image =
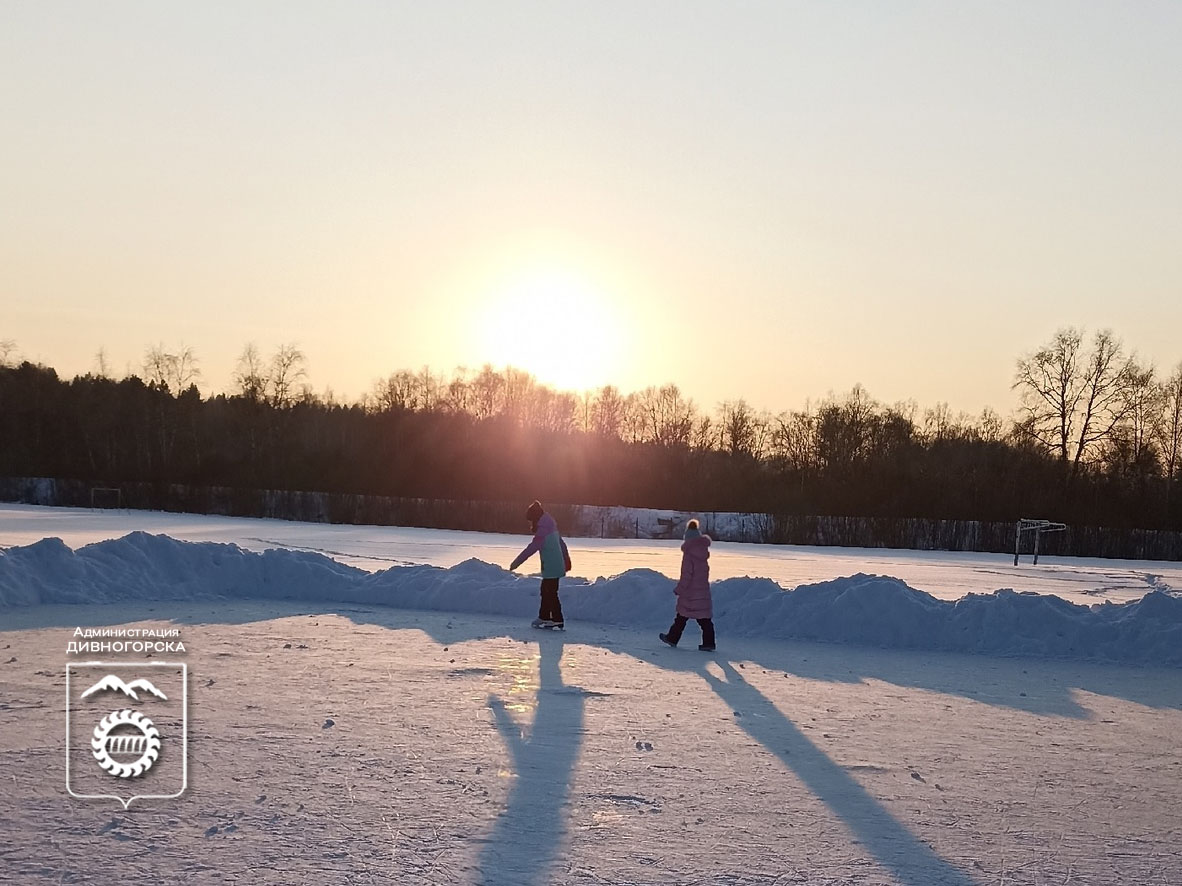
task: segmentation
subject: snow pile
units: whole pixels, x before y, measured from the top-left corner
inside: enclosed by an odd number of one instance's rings
[[[1156,591],[1135,602],[1078,605],[1053,596],[1003,590],[946,601],[914,589],[895,577],[860,574],[786,590],[766,578],[733,578],[714,583],[715,618],[722,643],[745,637],[809,640],[900,648],[1095,659],[1182,667],[1182,597]],[[187,600],[219,596],[380,605],[531,618],[537,611],[538,581],[472,558],[450,568],[399,565],[373,574],[314,553],[275,549],[256,554],[232,544],[182,542],[168,536],[137,533],[72,550],[56,537],[0,552],[0,607],[63,603]],[[674,611],[673,580],[651,569],[634,569],[609,578],[565,580],[562,590],[563,607],[569,622],[595,622],[655,629],[668,625]]]

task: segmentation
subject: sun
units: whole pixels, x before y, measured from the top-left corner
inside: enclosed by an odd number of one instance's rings
[[[490,289],[475,312],[474,351],[480,355],[480,362],[511,366],[530,372],[542,383],[563,391],[582,392],[601,387],[617,376],[625,331],[611,298],[584,277],[568,270],[545,269],[519,274]]]

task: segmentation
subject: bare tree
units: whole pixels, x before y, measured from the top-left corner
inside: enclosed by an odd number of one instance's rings
[[[443,385],[441,377],[437,375],[427,366],[423,366],[415,378],[416,406],[423,411],[431,411],[438,408],[442,397]]]
[[[268,377],[268,385],[270,392],[270,401],[275,405],[282,407],[292,406],[299,398],[299,391],[296,386],[307,377],[305,355],[293,344],[284,344],[279,347],[271,359]]]
[[[620,438],[622,434],[627,408],[625,399],[616,387],[605,384],[596,394],[592,402],[590,428],[592,433],[605,437]]]
[[[986,442],[998,442],[1002,440],[1004,433],[1004,426],[1001,416],[991,407],[986,406],[983,410],[973,429],[978,438]]]
[[[755,423],[755,458],[763,460],[770,456],[772,449],[772,441],[777,422],[777,417],[771,414],[768,410],[764,409],[758,413]]]
[[[1022,425],[1035,441],[1058,455],[1069,477],[1077,473],[1080,465],[1110,435],[1129,410],[1128,388],[1134,362],[1124,355],[1122,343],[1107,329],[1094,334],[1090,351],[1083,351],[1083,331],[1073,328],[1058,330],[1049,344],[1029,356],[1019,360],[1013,386],[1021,391],[1023,418]]]
[[[525,417],[536,381],[530,373],[507,366],[503,374],[504,380],[503,395],[501,413],[519,421]]]
[[[95,356],[95,368],[97,377],[109,379],[111,377],[109,361],[104,347],[100,347]]]
[[[195,383],[201,375],[196,356],[191,347],[183,346],[175,353],[167,351],[161,343],[146,351],[143,366],[146,380],[150,384],[159,386],[172,393],[178,395]]]
[[[688,446],[697,412],[693,402],[684,398],[676,385],[670,384],[658,388],[650,387],[639,393],[637,401],[644,426],[646,440],[665,446]]]
[[[577,395],[575,422],[575,429],[583,433],[591,433],[593,409],[595,400],[595,392],[591,390],[586,390]]]
[[[620,427],[621,439],[630,443],[646,442],[646,417],[640,394],[630,393],[624,399],[624,407]]]
[[[472,413],[474,404],[474,392],[472,384],[468,380],[468,370],[464,367],[459,367],[454,370],[451,380],[447,382],[443,398],[445,407],[448,411],[456,413]]]
[[[869,454],[875,428],[875,421],[878,405],[860,384],[856,384],[841,402],[829,402],[820,406],[816,415],[815,434],[818,457],[824,468],[833,471],[842,470],[863,459]]]
[[[175,385],[175,390],[178,394],[186,390],[201,378],[201,373],[195,353],[191,347],[181,345],[181,350],[174,357],[172,365],[173,374],[170,380],[171,384]]]
[[[376,411],[382,412],[399,411],[408,411],[413,409],[416,401],[415,396],[416,382],[413,374],[405,370],[401,370],[375,382],[372,397]]]
[[[915,425],[914,418],[917,408],[912,401],[903,401],[892,406],[876,411],[870,423],[871,433],[871,450],[875,458],[881,458],[899,450],[912,442],[915,436]],[[956,432],[955,420],[952,420],[948,433],[953,436]]]
[[[473,392],[473,410],[477,418],[489,418],[497,414],[502,410],[505,385],[505,379],[489,364],[485,364],[471,384]]]
[[[744,399],[736,401],[725,401],[719,406],[720,442],[722,449],[734,456],[749,456],[753,455],[755,433],[753,412]]]
[[[145,379],[149,385],[161,386],[167,388],[168,384],[167,380],[170,374],[170,363],[173,357],[165,351],[164,346],[160,344],[148,349],[144,356],[143,367]]]
[[[1182,363],[1179,363],[1172,374],[1161,386],[1161,412],[1155,430],[1155,438],[1161,454],[1162,462],[1168,484],[1177,479],[1182,468]]]
[[[263,362],[255,343],[247,343],[238,359],[233,378],[238,394],[254,402],[260,402],[266,397],[267,379]]]
[[[737,401],[725,401],[719,408],[720,423],[719,442],[721,448],[731,454],[760,459],[766,456],[770,447],[774,419],[765,411],[757,414],[742,398]]]
[[[806,403],[805,410],[783,414],[778,417],[772,434],[771,447],[772,457],[777,461],[796,470],[802,474],[815,474],[819,468],[820,460],[817,444],[817,416],[812,412],[811,405]]]
[[[551,404],[550,423],[552,428],[564,433],[568,433],[577,429],[578,421],[579,397],[572,393],[564,391],[558,393]]]
[[[577,401],[574,395],[566,392],[557,392],[545,386],[535,386],[527,400],[523,417],[526,424],[547,431],[567,433],[574,429]]]
[[[718,429],[709,415],[702,415],[695,421],[690,440],[691,448],[698,451],[706,451],[718,449]]]
[[[0,367],[8,367],[15,366],[18,358],[16,342],[12,339],[0,339]]]
[[[948,439],[954,435],[954,421],[949,405],[945,402],[939,402],[933,407],[924,411],[923,428],[924,435],[928,440],[941,441]]]
[[[1152,467],[1156,471],[1156,453],[1154,449],[1154,433],[1162,417],[1165,393],[1163,386],[1156,382],[1154,368],[1130,363],[1125,392],[1126,407],[1124,416],[1114,429],[1111,437],[1120,441],[1123,459],[1130,466]]]

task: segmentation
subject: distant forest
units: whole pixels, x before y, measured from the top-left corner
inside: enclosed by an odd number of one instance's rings
[[[112,378],[100,353],[95,372],[64,381],[52,368],[17,359],[13,342],[0,342],[0,476],[69,478],[104,485],[135,481],[259,489],[302,490],[411,497],[622,505],[687,510],[984,520],[1038,517],[1074,524],[1182,530],[1182,363],[1166,378],[1131,356],[1111,333],[1066,328],[1036,352],[1016,359],[1012,382],[1020,404],[1008,418],[988,408],[981,416],[954,415],[944,403],[931,408],[877,402],[861,386],[790,412],[757,411],[741,398],[703,412],[673,384],[626,394],[610,386],[582,395],[552,390],[516,369],[394,371],[357,403],[342,403],[309,387],[305,357],[290,344],[265,357],[249,344],[238,361],[232,392],[203,396],[196,356],[188,349],[151,348],[140,375]]]

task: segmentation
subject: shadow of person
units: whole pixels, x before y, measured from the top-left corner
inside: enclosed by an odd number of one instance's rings
[[[505,807],[486,842],[480,857],[478,883],[488,886],[527,886],[551,882],[550,869],[567,845],[566,814],[574,769],[582,741],[584,725],[584,692],[563,682],[561,668],[564,642],[560,634],[539,637],[539,668],[532,723],[521,723],[500,697],[489,695],[488,704],[513,763],[514,779]]]
[[[532,723],[521,723],[499,698],[487,700],[495,725],[512,758],[515,774],[505,808],[492,826],[478,859],[483,884],[536,884],[546,882],[567,841],[567,821],[575,767],[583,739],[586,692],[563,682],[561,668],[565,640],[561,634],[541,634],[500,617],[423,611],[421,627],[417,611],[387,608],[365,598],[352,605],[312,601],[291,601],[293,611],[337,614],[359,624],[374,624],[393,630],[418,627],[442,644],[498,635],[538,643],[540,660]],[[1174,673],[1133,668],[904,650],[883,650],[852,646],[751,641],[743,651],[744,661],[811,679],[845,683],[870,677],[900,686],[915,686],[1047,715],[1078,718],[1092,715],[1072,699],[1072,687],[1174,709],[1181,707]],[[904,886],[969,886],[975,881],[933,851],[843,769],[809,741],[804,732],[730,665],[692,652],[667,650],[656,641],[655,633],[589,627],[579,644],[610,650],[658,668],[694,671],[733,710],[754,712],[734,721],[822,799],[873,857]],[[245,612],[228,613],[217,607],[172,617],[176,624],[195,624],[263,620],[274,617],[274,605],[259,602]],[[1026,699],[1026,687],[1046,683],[1047,673],[1056,679],[1044,692]],[[981,671],[997,668],[992,685],[980,694]],[[944,668],[933,667],[934,659],[955,663],[959,676],[948,676]]]
[[[561,635],[540,637],[538,683],[532,724],[521,724],[500,698],[490,695],[488,705],[514,764],[515,778],[505,807],[486,842],[479,861],[480,883],[489,886],[527,886],[551,882],[551,868],[567,844],[566,821],[573,774],[583,736],[585,691],[563,682],[560,666],[565,643]],[[975,880],[939,855],[902,824],[859,783],[810,740],[777,706],[746,680],[728,661],[711,658],[645,654],[646,650],[617,649],[660,668],[695,672],[731,709],[743,713],[735,722],[801,780],[834,814],[883,869],[890,872],[899,886],[975,886]],[[716,675],[712,663],[722,672]]]
[[[744,731],[775,756],[827,805],[871,855],[904,886],[973,886],[975,881],[936,853],[899,822],[854,779],[819,748],[767,698],[726,661],[718,661],[723,677],[718,676],[706,665],[695,666],[712,690],[734,710],[744,714],[735,720]]]

